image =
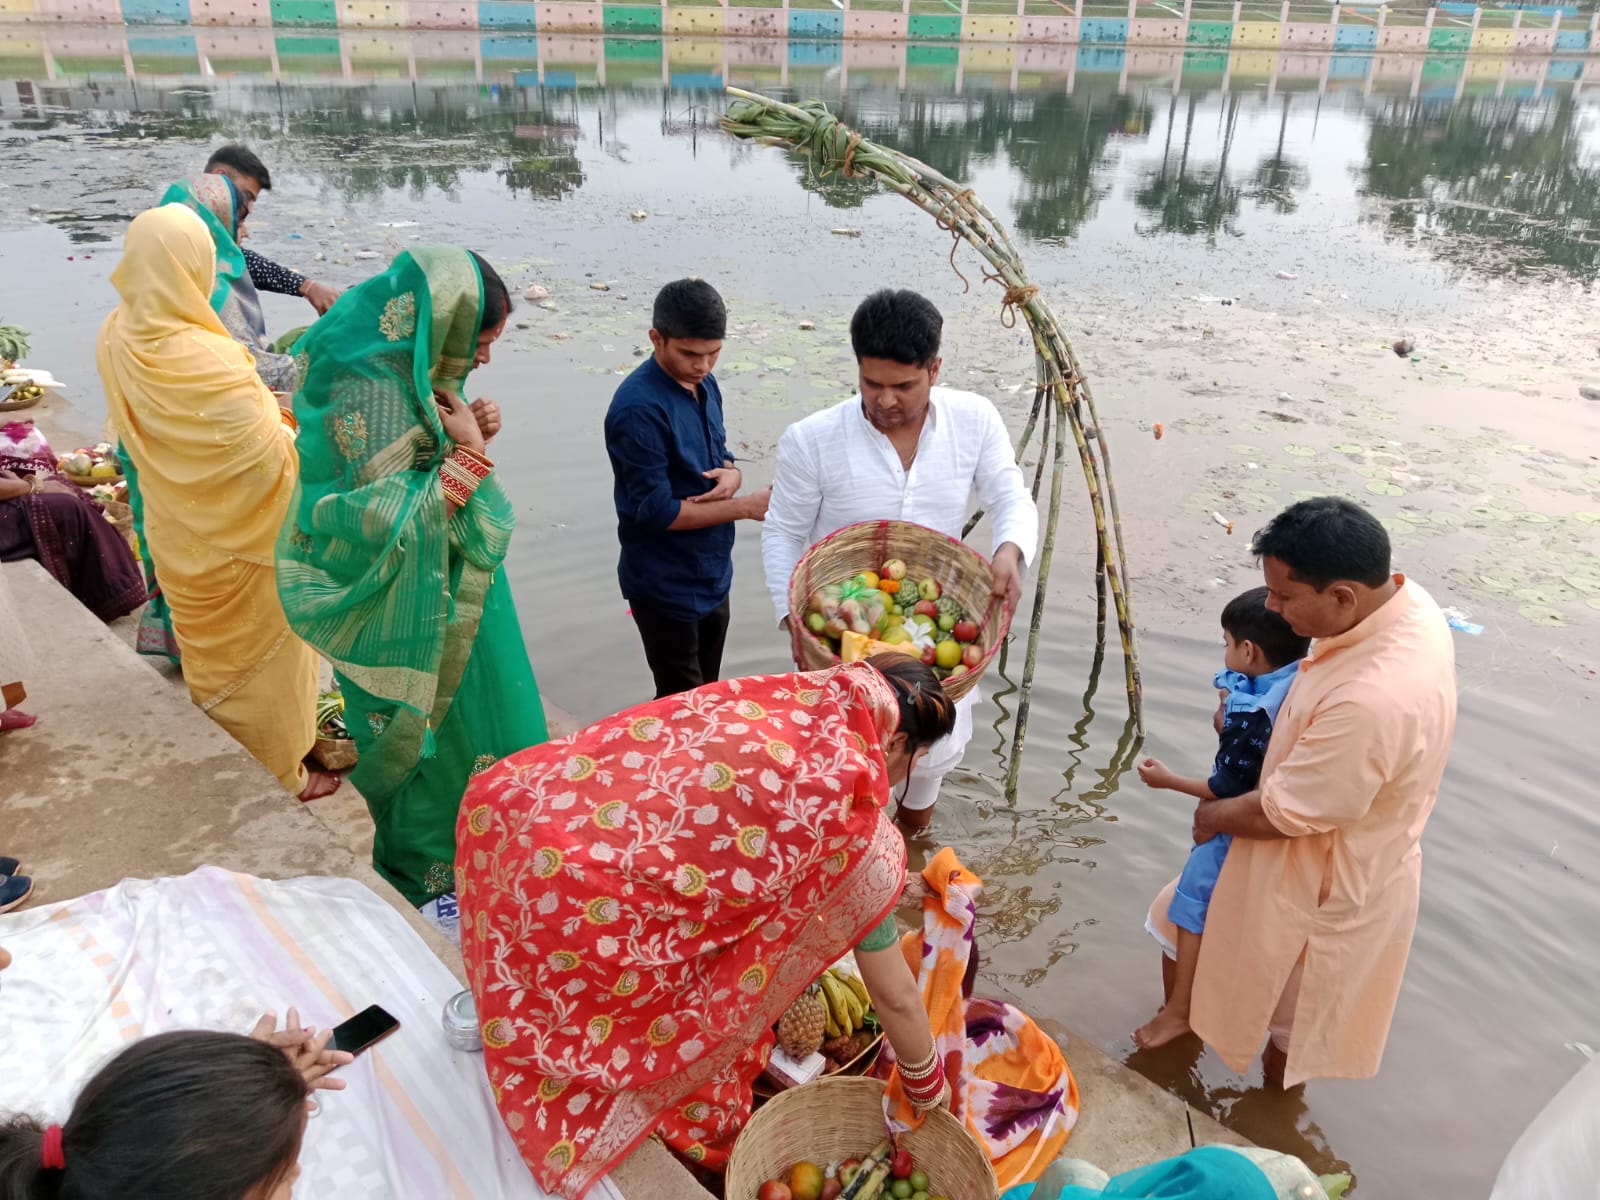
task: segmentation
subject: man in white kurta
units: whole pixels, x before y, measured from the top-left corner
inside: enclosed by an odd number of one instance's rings
[[[766,580],[780,624],[788,618],[788,585],[797,562],[813,544],[842,527],[864,520],[900,519],[960,538],[974,491],[992,526],[996,593],[1015,603],[1020,597],[1022,572],[1038,547],[1038,516],[1003,421],[993,404],[981,395],[937,386],[942,319],[932,303],[914,293],[884,291],[869,297],[856,312],[851,328],[862,390],[847,401],[797,422],[782,434],[762,544]],[[972,713],[980,695],[975,688],[958,703],[955,731],[932,747],[916,768],[900,806],[899,818],[911,828],[926,828],[944,776],[959,763],[972,732]]]

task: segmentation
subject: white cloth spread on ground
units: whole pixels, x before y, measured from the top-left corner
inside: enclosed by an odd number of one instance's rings
[[[308,1124],[295,1200],[499,1200],[544,1200],[496,1111],[481,1054],[453,1050],[440,1025],[444,1003],[460,986],[400,914],[353,879],[317,878],[272,882],[205,866],[184,877],[126,881],[105,891],[0,917],[0,941],[16,960],[0,977],[0,1111],[26,1111],[46,1120],[62,1121],[81,1085],[125,1043],[141,1036],[185,1028],[247,1032],[261,1012],[297,1006],[304,1023],[324,1029],[376,1003],[400,1020],[399,1030],[342,1070],[347,1090],[316,1093],[319,1108]],[[593,1191],[594,1200],[622,1200],[608,1180]]]
[[[765,579],[780,623],[788,614],[788,587],[797,562],[814,543],[845,526],[866,520],[905,520],[960,538],[974,491],[991,524],[993,550],[1010,541],[1020,547],[1025,563],[1034,559],[1039,537],[1038,513],[1016,461],[1011,438],[994,404],[977,393],[934,387],[912,465],[905,469],[894,446],[865,416],[860,395],[790,425],[780,438],[770,504],[761,534]],[[981,697],[976,687],[958,703],[956,730],[933,745],[914,772],[917,779],[937,779],[958,765],[972,732],[972,710]]]

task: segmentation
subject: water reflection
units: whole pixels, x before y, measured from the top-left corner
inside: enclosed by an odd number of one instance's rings
[[[867,136],[900,148],[959,180],[999,168],[1011,183],[1010,220],[1022,238],[1047,243],[1077,238],[1113,204],[1127,205],[1138,234],[1192,239],[1211,248],[1248,235],[1259,218],[1298,215],[1309,192],[1332,185],[1365,198],[1364,220],[1378,235],[1416,245],[1463,269],[1566,273],[1588,284],[1600,271],[1600,168],[1591,152],[1594,110],[1569,91],[1522,98],[1468,96],[1456,101],[1322,96],[1204,88],[1150,90],[1044,77],[1037,89],[960,95],[921,80],[907,92],[824,81],[805,92],[821,95]],[[698,158],[712,144],[737,172],[754,151],[727,147],[714,125],[722,93],[645,84],[493,87],[467,83],[278,84],[234,81],[158,86],[133,79],[49,89],[40,102],[3,114],[3,123],[25,137],[88,136],[125,144],[140,138],[211,141],[236,136],[266,143],[346,198],[456,196],[469,174],[491,175],[513,194],[541,201],[572,197],[590,181],[586,155],[598,152],[625,163],[628,150],[614,132],[627,119],[659,110],[661,139]],[[858,209],[879,191],[868,179],[816,176],[803,156],[791,157],[795,178],[831,208]],[[1318,128],[1344,146],[1356,132],[1366,152],[1354,162],[1319,153]],[[68,226],[85,241],[104,236],[83,221]]]
[[[1469,99],[1453,104],[1390,102],[1370,114],[1365,192],[1390,202],[1370,216],[1391,236],[1424,240],[1436,254],[1481,269],[1507,268],[1520,273],[1559,269],[1590,283],[1600,269],[1600,172],[1585,144],[1593,123],[1572,96],[1566,94],[1537,106],[1499,99]]]

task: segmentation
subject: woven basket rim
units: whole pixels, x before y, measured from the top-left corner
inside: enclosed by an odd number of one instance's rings
[[[804,670],[825,669],[840,662],[838,655],[828,651],[828,662],[807,663],[806,647],[814,647],[813,656],[819,658],[823,644],[804,624],[805,611],[811,590],[805,584],[814,559],[842,543],[887,541],[897,537],[926,541],[950,551],[957,560],[966,560],[988,578],[992,578],[992,562],[964,540],[918,523],[899,519],[874,519],[847,524],[818,540],[804,552],[791,572],[787,592],[791,646],[797,666]],[[962,676],[944,679],[941,686],[953,698],[959,700],[972,691],[999,653],[1008,636],[1016,606],[1009,601],[999,604],[990,596],[980,617],[973,617],[985,631],[984,656],[980,664]],[[872,563],[861,570],[876,570],[879,563]]]
[[[834,1114],[845,1110],[840,1098],[848,1088],[863,1094],[870,1088],[874,1106],[881,1110],[882,1097],[887,1087],[883,1080],[868,1076],[833,1075],[786,1090],[759,1108],[738,1136],[730,1155],[728,1200],[747,1200],[734,1194],[731,1184],[740,1181],[734,1173],[752,1174],[739,1158],[743,1149],[747,1162],[756,1152],[753,1148],[776,1137],[782,1122],[798,1118],[784,1116],[785,1108]],[[975,1194],[962,1190],[958,1200],[996,1200],[999,1194],[998,1180],[987,1152],[961,1121],[944,1109],[934,1109],[927,1114],[920,1128],[905,1136],[916,1138],[926,1133],[963,1144],[962,1157],[969,1157],[971,1170],[981,1173],[986,1193]],[[862,1154],[871,1148],[871,1144],[888,1136],[886,1130],[869,1128],[862,1133]],[[939,1181],[942,1188],[958,1181]]]

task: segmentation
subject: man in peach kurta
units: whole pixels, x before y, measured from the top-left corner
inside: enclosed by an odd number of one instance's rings
[[[1235,1070],[1244,1071],[1270,1033],[1264,1064],[1267,1080],[1289,1086],[1313,1077],[1366,1077],[1377,1073],[1412,941],[1420,897],[1422,832],[1433,807],[1451,744],[1456,710],[1453,648],[1445,618],[1427,592],[1391,570],[1388,536],[1377,519],[1347,500],[1319,497],[1290,507],[1256,537],[1269,592],[1268,605],[1313,643],[1275,723],[1257,792],[1199,804],[1193,829],[1197,843],[1223,831],[1235,835],[1210,903],[1194,985],[1190,1025]],[[1170,884],[1151,909],[1150,930],[1171,945]]]

